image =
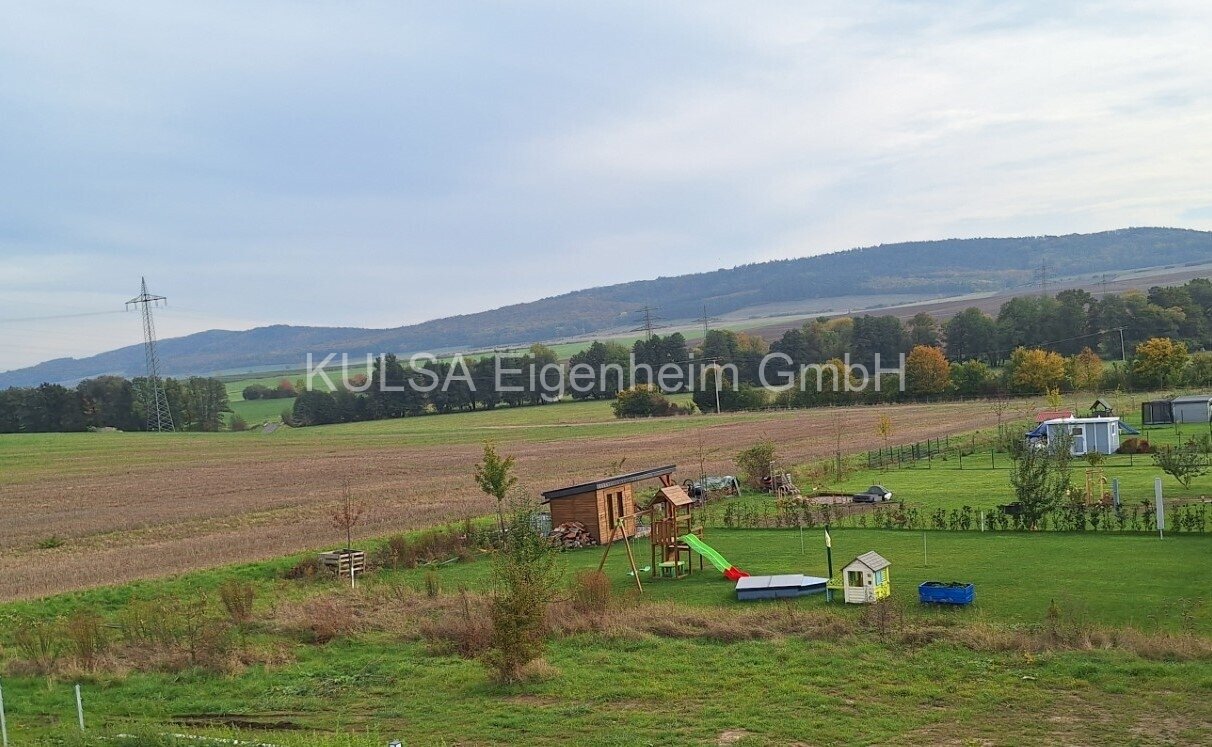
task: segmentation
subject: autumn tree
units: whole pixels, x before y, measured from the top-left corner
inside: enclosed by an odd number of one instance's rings
[[[917,345],[911,351],[906,360],[905,367],[907,391],[914,395],[936,395],[947,391],[951,382],[951,370],[950,365],[941,349],[933,346]]]
[[[1065,359],[1057,353],[1040,349],[1019,347],[1014,350],[1011,356],[1008,368],[1008,378],[1011,388],[1021,393],[1045,393],[1050,389],[1060,387],[1065,380],[1066,372]]]
[[[1141,385],[1162,387],[1180,382],[1185,367],[1189,359],[1187,344],[1164,337],[1153,337],[1137,345],[1131,370],[1133,379]]]
[[[1072,381],[1075,389],[1082,390],[1097,390],[1102,381],[1103,371],[1103,364],[1101,358],[1089,347],[1084,347],[1080,352],[1069,360]]]

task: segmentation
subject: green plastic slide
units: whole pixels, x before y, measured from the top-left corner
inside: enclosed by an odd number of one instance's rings
[[[696,536],[692,534],[687,534],[680,538],[686,545],[704,557],[721,572],[727,572],[732,566],[723,556]]]

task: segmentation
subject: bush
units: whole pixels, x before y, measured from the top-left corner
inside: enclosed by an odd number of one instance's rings
[[[14,644],[21,656],[32,670],[41,674],[50,673],[58,660],[62,647],[55,622],[50,620],[29,620],[24,624],[18,625],[13,634]]]
[[[220,600],[230,622],[236,625],[240,625],[251,621],[252,615],[255,590],[251,583],[230,578],[219,587]]]
[[[611,596],[611,584],[609,579],[603,572],[594,570],[584,570],[577,573],[574,579],[571,591],[573,608],[582,613],[603,613],[608,609]]]
[[[762,480],[769,475],[771,464],[775,461],[776,455],[774,442],[767,440],[759,442],[737,454],[734,461],[736,465],[744,477],[745,484],[754,489],[760,489],[762,485]]]
[[[245,419],[238,415],[233,415],[229,421],[229,429],[234,432],[243,432],[248,430],[248,424]]]
[[[437,653],[449,653],[470,659],[478,658],[484,655],[492,645],[493,629],[488,616],[484,614],[482,600],[471,597],[465,590],[459,593],[459,605],[454,614],[447,614],[436,620],[427,620],[422,623],[420,630],[422,636]]]
[[[285,571],[283,575],[288,579],[312,579],[327,571],[316,556],[309,556],[300,560],[293,566]]]
[[[693,407],[682,408],[671,401],[655,387],[648,385],[639,385],[619,392],[611,406],[617,418],[661,417],[693,413]]]
[[[556,594],[560,573],[556,552],[546,539],[533,531],[533,507],[517,507],[514,512],[504,537],[504,545],[494,560],[493,577],[496,587],[490,604],[491,642],[482,659],[497,682],[509,684],[523,680],[528,665],[544,654],[549,633],[545,620],[548,606]]]
[[[437,573],[433,571],[428,571],[425,573],[424,580],[427,598],[435,598],[439,596],[441,592],[441,586],[440,579]]]
[[[477,550],[491,547],[490,534],[478,530],[469,519],[459,525],[451,525],[428,530],[409,535],[400,534],[389,537],[384,546],[374,553],[372,560],[375,564],[394,569],[413,568],[421,564],[448,561],[456,558],[463,562],[475,556]]]
[[[63,623],[62,630],[65,646],[84,671],[91,672],[95,670],[100,657],[107,647],[107,640],[104,633],[103,620],[99,612],[90,608],[80,608],[71,613]]]

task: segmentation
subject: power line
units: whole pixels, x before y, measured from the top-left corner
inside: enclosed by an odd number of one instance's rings
[[[1042,342],[1020,343],[1011,348],[1001,349],[995,349],[968,354],[971,359],[980,356],[989,356],[1012,352],[1019,347],[1030,347],[1042,348],[1060,343],[1096,336],[1112,332],[1119,332],[1121,337],[1121,356],[1126,360],[1123,349],[1123,334],[1124,327],[1115,327],[1086,333],[1070,337]]]

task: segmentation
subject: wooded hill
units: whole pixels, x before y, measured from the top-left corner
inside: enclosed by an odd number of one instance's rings
[[[307,353],[347,352],[352,354],[482,349],[633,328],[639,323],[634,311],[644,305],[657,306],[664,322],[694,319],[706,308],[711,315],[735,314],[776,301],[786,304],[838,297],[870,297],[874,306],[879,298],[902,293],[924,298],[979,292],[1003,291],[1031,286],[1042,263],[1052,278],[1206,262],[1212,259],[1212,232],[1165,228],[1135,228],[1090,234],[1013,238],[959,239],[888,244],[809,257],[743,265],[710,272],[654,279],[577,291],[532,302],[389,329],[370,329],[276,325],[238,332],[214,330],[162,341],[159,350],[165,372],[178,375],[271,365],[301,366]],[[132,376],[141,373],[143,354],[140,346],[132,346],[82,359],[64,358],[0,374],[0,387],[71,381],[108,373]]]

